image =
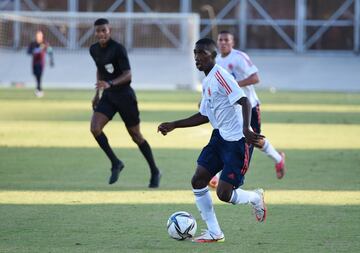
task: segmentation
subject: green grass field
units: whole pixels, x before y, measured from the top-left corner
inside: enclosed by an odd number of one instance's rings
[[[166,220],[172,212],[183,210],[193,213],[198,222],[198,232],[205,227],[195,206],[191,190],[190,180],[201,148],[208,141],[211,130],[209,125],[188,129],[180,129],[164,137],[155,132],[157,125],[163,121],[178,119],[195,113],[200,94],[183,91],[168,92],[142,91],[137,92],[142,120],[142,132],[151,145],[158,164],[163,173],[161,188],[154,190],[147,189],[149,170],[139,151],[128,135],[120,119],[116,117],[105,129],[111,144],[126,166],[118,182],[110,187],[107,183],[110,165],[89,132],[90,106],[93,91],[61,90],[48,90],[44,99],[36,99],[30,89],[0,89],[0,252],[205,252],[358,252],[360,247],[360,93],[280,92],[273,94],[261,90],[263,132],[275,147],[286,152],[288,172],[283,180],[276,179],[272,161],[256,150],[243,189],[250,189],[263,186],[268,207],[268,218],[265,224],[257,224],[249,206],[235,206],[221,203],[214,197],[216,214],[226,237],[226,243],[200,245],[185,241],[180,242],[169,238],[166,231]]]

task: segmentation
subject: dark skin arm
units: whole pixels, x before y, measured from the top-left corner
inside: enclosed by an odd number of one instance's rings
[[[106,89],[110,88],[110,84],[106,81],[102,80],[100,80],[99,72],[97,71],[96,73],[97,81],[95,85],[96,87],[96,93],[92,101],[93,110],[94,109],[95,109],[100,99],[100,98],[99,94],[101,89]],[[132,71],[129,70],[125,71],[120,75],[119,76],[112,80],[113,86],[121,85],[126,84],[130,82],[132,77],[131,72]]]
[[[92,100],[92,108],[95,109],[100,99],[100,92],[98,88],[96,86],[96,92],[93,99]],[[99,74],[97,70],[96,72],[96,78],[98,84],[99,81]]]
[[[238,82],[238,84],[240,87],[244,87],[250,85],[257,84],[259,82],[259,78],[257,73],[255,73],[249,76],[249,77]]]
[[[257,147],[257,146],[261,145],[262,140],[266,137],[264,136],[256,133],[252,130],[250,125],[251,117],[251,105],[247,97],[242,97],[236,102],[242,106],[243,126],[243,133],[248,144],[252,144]]]
[[[209,122],[208,118],[207,117],[200,114],[201,113],[197,113],[187,118],[171,122],[167,122],[161,123],[158,127],[158,132],[161,132],[164,136],[168,134],[167,133],[177,128],[181,128],[192,127],[204,124]]]
[[[111,80],[113,84],[113,86],[118,86],[126,84],[131,81],[132,76],[131,71],[132,70],[127,70],[122,73],[122,74],[115,78],[116,79]],[[99,78],[96,84],[96,88],[99,89],[105,89],[110,88],[110,84],[107,82],[103,80],[99,80]]]
[[[258,146],[265,136],[253,132],[250,126],[251,112],[251,107],[250,103],[246,97],[242,97],[236,102],[242,106],[243,126],[243,133],[248,144],[253,144],[254,146]],[[158,127],[158,132],[161,132],[164,136],[168,133],[172,131],[177,128],[181,128],[197,126],[209,122],[208,117],[204,116],[199,113],[193,115],[188,118],[176,121],[171,122],[167,122],[161,123]]]

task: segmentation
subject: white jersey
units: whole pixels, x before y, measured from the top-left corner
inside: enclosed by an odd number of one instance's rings
[[[227,70],[238,82],[243,80],[247,78],[251,75],[258,72],[257,68],[252,62],[247,54],[241,51],[234,49],[233,48],[227,56],[223,57],[219,54],[216,59],[216,63]],[[244,87],[241,87],[244,91],[249,100],[252,107],[254,107],[260,103],[259,99],[256,93],[253,85],[249,85]]]
[[[243,136],[243,123],[242,110],[240,105],[236,103],[240,98],[246,96],[243,90],[238,85],[234,78],[224,69],[216,63],[207,76],[202,80],[202,98],[199,112],[208,118],[213,128],[218,129],[222,138],[228,141],[239,141]]]

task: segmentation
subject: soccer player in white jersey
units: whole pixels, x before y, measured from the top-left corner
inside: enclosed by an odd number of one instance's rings
[[[162,123],[158,126],[158,131],[165,135],[175,129],[196,126],[210,122],[214,129],[209,142],[203,149],[197,161],[197,167],[191,182],[196,203],[202,217],[208,228],[199,236],[192,241],[201,243],[214,242],[223,242],[225,238],[217,220],[208,186],[209,181],[217,172],[222,171],[217,189],[217,196],[222,201],[234,204],[249,204],[253,207],[256,219],[262,223],[266,217],[266,209],[264,201],[263,190],[246,191],[239,188],[244,183],[244,176],[248,168],[251,157],[250,145],[256,145],[265,137],[252,131],[250,126],[251,112],[251,106],[244,92],[238,85],[233,77],[224,69],[215,63],[216,54],[216,44],[213,40],[204,38],[196,42],[194,52],[196,67],[206,75],[202,84],[202,97],[199,112],[187,118],[175,121]]]
[[[243,89],[251,104],[252,108],[251,128],[257,133],[261,133],[260,101],[255,91],[254,84],[259,83],[258,71],[257,67],[252,62],[247,54],[233,48],[234,44],[234,39],[232,34],[227,31],[221,31],[218,36],[217,43],[220,53],[216,59],[216,63],[223,67],[235,78],[239,86]],[[277,178],[279,179],[283,178],[285,171],[285,153],[276,151],[267,138],[260,142],[260,145],[255,146],[258,148],[275,162],[275,169]],[[218,175],[209,182],[212,187],[216,187],[218,179]]]

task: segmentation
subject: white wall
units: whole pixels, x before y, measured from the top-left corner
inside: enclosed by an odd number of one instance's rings
[[[300,56],[292,55],[275,56],[254,54],[249,53],[253,61],[258,66],[261,82],[258,88],[268,88],[273,87],[279,90],[312,90],[360,92],[360,56],[314,56],[304,55]],[[178,53],[158,52],[138,52],[129,52],[129,56],[133,74],[133,87],[137,89],[171,89],[189,87],[193,81],[193,75],[195,68],[192,56]],[[67,53],[55,52],[55,68],[51,68],[47,65],[45,71],[43,84],[45,88],[93,88],[95,77],[95,64],[85,49],[83,52],[73,53]],[[12,83],[24,83],[26,87],[34,87],[34,79],[31,72],[31,57],[24,51],[17,52],[0,50],[0,86],[8,86]]]

